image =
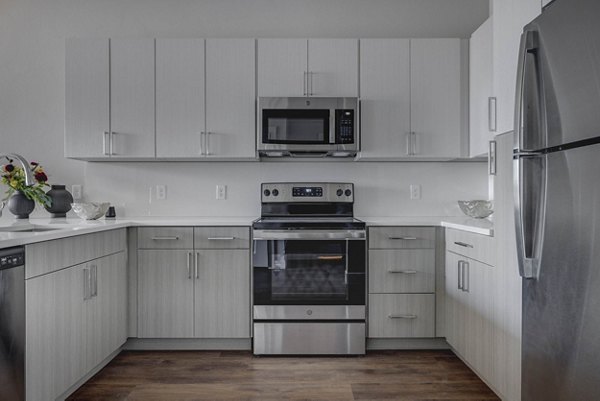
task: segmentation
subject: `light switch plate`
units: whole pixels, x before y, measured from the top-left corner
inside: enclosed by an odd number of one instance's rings
[[[156,188],[156,199],[159,200],[166,200],[167,196],[167,190],[166,185],[157,185]]]

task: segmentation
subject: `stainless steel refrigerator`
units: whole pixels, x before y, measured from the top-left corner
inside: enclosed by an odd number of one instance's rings
[[[516,146],[514,155],[515,211],[520,272],[523,277],[522,401],[587,401],[600,400],[600,0],[556,0],[537,18],[525,27],[521,42],[517,87]]]

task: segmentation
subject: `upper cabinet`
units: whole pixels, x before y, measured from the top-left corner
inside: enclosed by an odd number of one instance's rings
[[[204,160],[255,159],[255,39],[247,39],[118,39],[69,39],[66,43],[66,104],[65,157],[95,160],[112,159],[189,159]]]
[[[495,103],[496,99],[492,97],[492,89],[493,83],[492,72],[493,54],[492,45],[493,35],[491,19],[487,19],[472,35],[470,41],[470,74],[469,95],[470,111],[469,116],[470,120],[469,127],[469,156],[474,157],[483,155],[488,152],[488,142],[493,139],[496,129]]]
[[[515,94],[519,46],[523,27],[541,13],[541,0],[492,0],[493,47],[493,95],[496,99],[497,111],[497,134],[513,131],[514,122]]]
[[[358,39],[258,39],[258,95],[262,97],[282,97],[305,96],[328,97],[358,97]]]
[[[157,157],[162,158],[218,159],[229,158],[255,158],[255,39],[156,39],[156,135]]]
[[[467,87],[467,46],[461,39],[369,39],[361,41],[361,144],[361,159],[437,159],[458,158],[466,155],[468,98]]]
[[[111,128],[109,138],[109,153],[111,157],[154,157],[155,153],[154,138],[155,127],[154,110],[154,39],[111,39],[110,48],[110,76]]]

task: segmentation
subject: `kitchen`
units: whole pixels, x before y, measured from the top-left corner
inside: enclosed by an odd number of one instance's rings
[[[125,2],[4,2],[0,7],[0,31],[2,58],[0,121],[2,154],[14,152],[41,164],[50,184],[65,184],[77,202],[110,202],[117,217],[82,221],[70,210],[67,219],[53,218],[39,205],[28,220],[20,220],[5,206],[1,219],[0,251],[25,246],[24,261],[13,255],[14,265],[24,265],[26,312],[7,312],[20,318],[23,365],[0,375],[7,400],[99,399],[139,399],[233,399],[461,399],[470,398],[515,400],[596,399],[600,393],[593,383],[594,318],[589,315],[594,296],[557,292],[571,302],[535,304],[537,281],[544,219],[537,215],[520,216],[525,225],[515,237],[513,170],[515,87],[525,81],[520,124],[528,132],[557,123],[551,118],[534,120],[531,116],[561,115],[564,125],[576,133],[560,142],[549,142],[547,154],[594,145],[593,107],[600,98],[593,88],[581,95],[589,106],[574,110],[532,85],[530,56],[540,45],[534,34],[524,38],[526,52],[518,48],[523,27],[540,14],[557,27],[593,14],[598,7],[585,0],[525,1],[508,0],[388,1],[222,1],[174,2],[136,0]],[[566,254],[576,259],[576,266],[591,265],[593,228],[578,219],[553,248],[552,258],[565,264]],[[585,201],[578,191],[580,181],[562,178],[559,184],[549,181],[547,207],[557,216],[564,207],[573,219],[582,217],[572,203],[595,218],[593,196]],[[587,43],[588,57],[578,64],[581,79],[556,80],[556,96],[571,96],[597,75],[597,44]],[[520,191],[536,189],[545,164],[530,152],[515,165],[524,171]],[[457,200],[493,199],[494,213],[484,220],[465,217]],[[291,138],[318,127],[317,135],[276,150],[267,141],[282,142],[280,120],[285,119]],[[303,276],[284,283],[285,274],[306,271],[312,261],[320,286]],[[566,355],[538,346],[539,322],[548,333],[543,340],[568,351]],[[168,364],[191,366],[190,378],[169,377]],[[525,214],[536,210],[534,192],[518,198]],[[313,373],[335,368],[339,389]],[[366,371],[391,367],[395,374],[369,381]],[[427,376],[427,370],[463,379],[449,383]],[[548,110],[535,110],[537,95],[549,97]],[[542,145],[520,142],[517,150],[537,151]],[[572,311],[583,323],[576,327],[563,316]],[[258,369],[276,377],[259,379],[247,373]],[[425,368],[418,375],[407,374],[419,359]],[[583,337],[564,342],[570,330],[579,330]],[[543,21],[535,29],[553,38]],[[361,357],[338,358],[330,354],[367,354]],[[560,167],[547,155],[549,172]],[[517,69],[519,54],[524,54],[524,70]],[[546,218],[546,231],[560,223]],[[310,142],[330,143],[326,148],[311,147]],[[558,325],[544,306],[559,314]],[[194,369],[213,372],[200,379]],[[576,142],[583,129],[586,143]],[[166,369],[147,368],[161,363]]]

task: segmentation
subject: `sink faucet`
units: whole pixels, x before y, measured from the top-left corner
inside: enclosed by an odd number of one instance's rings
[[[22,165],[25,176],[25,184],[28,186],[32,186],[36,183],[33,175],[28,161],[22,156],[14,153],[8,154],[0,154],[0,159],[3,157],[10,160],[14,159],[18,161]]]

